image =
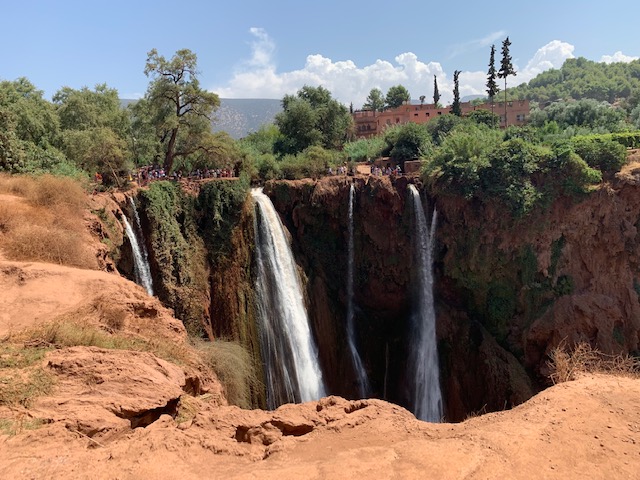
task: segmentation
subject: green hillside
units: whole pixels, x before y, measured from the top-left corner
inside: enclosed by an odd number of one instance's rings
[[[640,95],[640,60],[636,60],[629,63],[600,63],[581,58],[567,59],[560,69],[554,69],[543,72],[527,83],[509,89],[508,93],[514,98],[534,100],[544,104],[558,100],[576,100],[588,98],[613,103],[622,100],[630,100],[637,106]]]

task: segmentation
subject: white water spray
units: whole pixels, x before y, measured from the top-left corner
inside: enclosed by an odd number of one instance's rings
[[[358,383],[358,392],[361,398],[366,398],[369,394],[370,388],[367,374],[356,346],[355,340],[354,311],[355,307],[354,302],[354,225],[353,214],[355,199],[355,188],[353,183],[351,183],[349,197],[348,220],[348,260],[347,283],[347,295],[348,299],[347,308],[347,338]]]
[[[313,401],[325,396],[325,389],[319,364],[316,347],[312,337],[297,270],[281,221],[269,197],[262,193],[262,189],[252,189],[251,193],[256,205],[256,229],[257,278],[256,283],[262,354],[265,367],[267,387],[267,408],[274,409],[283,403]]]
[[[142,231],[140,221],[135,203],[133,198],[129,197],[134,215],[136,226],[136,230],[133,229],[125,215],[122,216],[127,236],[131,245],[134,259],[134,273],[136,281],[139,285],[143,286],[149,295],[153,295],[153,285],[146,247],[142,235]],[[136,232],[139,232],[140,238],[138,242],[138,236]]]
[[[411,400],[414,414],[418,419],[434,422],[439,422],[443,415],[441,389],[439,379],[439,367],[436,337],[436,327],[433,292],[433,284],[432,261],[437,215],[435,208],[430,229],[428,227],[419,193],[415,186],[410,183],[409,188],[413,204],[415,232],[416,266],[418,270],[418,285],[417,306],[414,316],[414,325],[415,331],[410,348],[409,371],[414,377],[414,382]]]

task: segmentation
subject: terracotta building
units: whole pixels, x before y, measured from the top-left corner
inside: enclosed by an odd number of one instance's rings
[[[353,115],[357,138],[368,138],[383,132],[388,126],[412,122],[420,124],[426,123],[440,115],[451,113],[451,107],[438,108],[433,104],[405,104],[399,107],[378,112],[367,110],[355,111]],[[508,125],[524,125],[528,119],[530,108],[528,100],[515,100],[507,102],[507,112]],[[474,105],[470,102],[464,102],[460,105],[463,116],[472,111],[482,109],[491,111],[491,105],[487,103]],[[505,128],[505,102],[494,102],[494,113],[500,116],[500,127]]]

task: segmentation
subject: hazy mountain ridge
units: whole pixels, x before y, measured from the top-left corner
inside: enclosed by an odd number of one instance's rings
[[[277,99],[228,99],[220,98],[220,106],[214,115],[212,122],[213,131],[225,131],[233,138],[238,139],[258,130],[264,124],[272,123],[276,114],[282,110],[281,100]]]
[[[251,133],[256,131],[263,125],[273,122],[276,114],[282,110],[281,99],[231,99],[221,98],[219,107],[214,114],[212,118],[212,128],[214,132],[225,131],[234,139],[239,139]],[[134,99],[121,99],[120,104],[124,108],[137,101]]]

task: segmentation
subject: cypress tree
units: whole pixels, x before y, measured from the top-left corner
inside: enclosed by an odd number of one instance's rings
[[[434,90],[433,99],[435,107],[438,108],[440,96],[437,83],[437,78],[435,74],[434,77]]]
[[[490,58],[488,74],[487,81],[487,92],[491,106],[491,112],[494,113],[494,97],[499,91],[496,81],[495,56],[495,45],[492,45],[490,54]]]
[[[454,82],[453,96],[452,113],[460,117],[462,112],[461,111],[460,101],[459,88],[459,80],[458,78],[461,71],[455,70],[453,78]]]
[[[505,83],[505,87],[504,91],[505,95],[505,129],[507,126],[507,82],[507,77],[510,75],[516,76],[516,72],[513,67],[509,49],[511,43],[508,36],[502,43],[502,55],[501,66],[497,76],[500,78],[504,78]]]

